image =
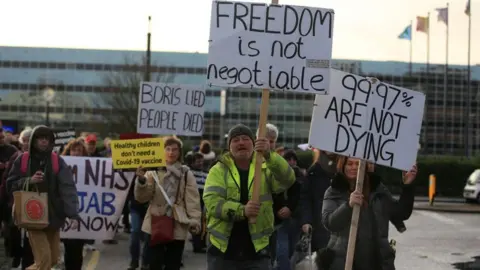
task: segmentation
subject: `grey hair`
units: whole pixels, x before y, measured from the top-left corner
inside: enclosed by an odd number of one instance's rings
[[[24,137],[31,137],[33,130],[33,129],[28,127],[26,128],[20,133],[19,138],[19,142],[22,144],[28,143],[23,140]]]
[[[278,139],[279,132],[277,127],[274,125],[270,123],[267,123],[266,126],[266,137],[273,137],[275,141]],[[259,131],[257,128],[256,136],[258,137]]]

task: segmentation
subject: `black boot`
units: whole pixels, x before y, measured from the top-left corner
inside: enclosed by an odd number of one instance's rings
[[[127,269],[128,270],[135,270],[137,269],[139,265],[138,261],[132,261],[131,260],[130,265]]]

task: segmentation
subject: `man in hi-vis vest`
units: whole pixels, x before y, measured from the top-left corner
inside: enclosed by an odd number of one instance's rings
[[[209,235],[209,245],[207,253],[208,270],[222,270],[231,268],[240,269],[270,269],[269,238],[273,231],[274,215],[272,205],[272,193],[279,193],[289,188],[295,182],[295,176],[293,171],[286,161],[279,155],[270,149],[268,138],[259,138],[254,142],[253,132],[247,127],[243,125],[236,125],[229,131],[228,138],[229,152],[220,157],[217,163],[210,170],[206,180],[203,198],[207,212],[207,224]],[[262,166],[262,174],[259,203],[251,200],[253,189],[253,180],[255,172],[255,163],[254,150],[262,153],[265,160]],[[256,224],[249,224],[248,219],[256,216]]]

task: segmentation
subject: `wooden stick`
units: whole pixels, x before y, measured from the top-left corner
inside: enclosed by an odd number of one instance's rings
[[[353,210],[352,216],[349,236],[349,240],[347,250],[345,266],[345,270],[352,270],[354,258],[355,249],[358,227],[358,222],[361,208],[362,207],[358,205],[354,205]],[[364,180],[366,165],[366,161],[360,159],[359,164],[358,172],[357,174],[356,191],[363,192],[363,188]]]
[[[258,133],[258,137],[261,138],[265,137],[266,131],[266,125],[268,113],[269,101],[269,97],[270,93],[268,89],[262,89],[262,95],[260,111],[259,128]],[[259,203],[260,187],[261,187],[262,171],[263,156],[261,152],[256,152],[255,155],[256,160],[255,167],[255,172],[253,182],[252,200]],[[256,223],[256,218],[250,218],[249,221],[252,225]]]
[[[258,137],[262,138],[265,137],[269,103],[269,98],[270,94],[269,89],[263,89],[262,92],[261,104],[260,111],[259,124]],[[259,203],[260,186],[261,188],[262,170],[263,156],[261,153],[255,152],[256,157],[255,170],[252,195],[252,200]],[[255,224],[256,222],[256,218],[250,218],[248,223]],[[278,0],[272,0],[271,3],[274,4],[278,4]]]

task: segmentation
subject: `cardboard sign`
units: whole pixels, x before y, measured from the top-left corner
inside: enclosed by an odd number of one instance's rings
[[[70,129],[66,130],[56,130],[54,131],[55,141],[54,149],[53,150],[58,153],[62,153],[61,152],[66,145],[72,140],[76,138],[76,134],[74,129]]]
[[[207,84],[224,87],[263,88],[315,94],[327,94],[328,90],[332,51],[332,44],[334,17],[334,11],[329,9],[286,5],[269,5],[262,3],[219,1],[213,1],[212,6],[207,75]]]
[[[137,132],[145,134],[157,134],[166,135],[171,134],[187,136],[202,136],[204,128],[204,120],[205,90],[203,86],[165,84],[165,83],[142,82],[140,86],[139,97],[137,125]]]
[[[153,168],[165,166],[164,142],[164,138],[147,138],[143,139],[123,140],[115,140],[111,141],[113,169],[135,169],[141,166],[145,168]]]
[[[126,172],[114,171],[112,168],[112,159],[108,158],[72,157],[63,157],[73,173],[76,185],[79,202],[79,214],[81,219],[78,228],[72,229],[71,224],[67,223],[61,231],[61,238],[74,239],[93,239],[98,240],[113,239],[121,225],[120,219],[130,186],[134,183],[136,176],[134,172]]]
[[[379,164],[407,171],[415,164],[424,111],[425,94],[381,82],[374,83],[363,77],[332,69],[331,74],[330,96],[316,97],[312,117],[309,140],[309,144],[316,148],[346,156],[350,156],[370,161]]]

